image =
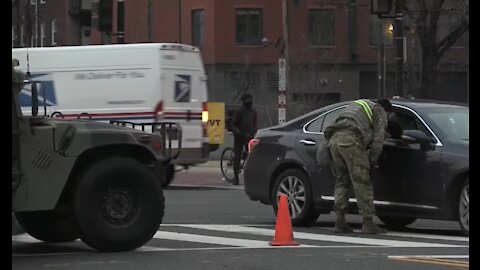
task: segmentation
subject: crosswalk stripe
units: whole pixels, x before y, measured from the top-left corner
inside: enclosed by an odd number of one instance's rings
[[[438,240],[456,241],[463,242],[469,242],[469,237],[461,236],[454,236],[434,235],[427,234],[413,233],[392,232],[390,232],[390,231],[385,234],[382,235],[393,236],[403,237],[412,238],[420,238]],[[328,230],[333,232],[335,230],[332,228],[325,228],[325,230]]]
[[[380,246],[401,247],[463,247],[458,245],[443,244],[422,242],[411,241],[391,240],[359,237],[357,237],[317,234],[301,232],[294,232],[294,237],[297,239],[314,240],[318,241],[337,242],[356,244]],[[259,228],[234,225],[199,224],[184,224],[178,226],[215,231],[232,232],[247,233],[266,236],[273,236],[275,230]]]
[[[422,238],[426,239],[443,240],[454,241],[469,242],[469,237],[453,236],[432,235],[425,234],[411,233],[403,233],[389,232],[385,235],[392,236],[407,237]]]
[[[402,256],[395,255],[391,255],[387,257],[390,258],[435,258],[454,259],[469,259],[469,255],[400,255]]]
[[[159,231],[153,236],[157,239],[162,239],[180,241],[196,242],[201,243],[221,245],[229,246],[246,247],[253,248],[270,247],[267,241],[252,240],[233,238],[212,236],[208,236],[195,234],[183,233],[172,232]],[[301,245],[301,247],[313,247],[308,245]]]

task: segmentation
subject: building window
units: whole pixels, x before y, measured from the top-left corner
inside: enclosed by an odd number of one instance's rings
[[[393,22],[389,20],[381,19],[376,15],[371,15],[370,18],[370,45],[373,46],[377,46],[382,42],[382,38],[385,45],[393,45]]]
[[[43,21],[40,26],[40,47],[44,47],[45,31],[45,24]]]
[[[315,46],[335,46],[335,19],[334,10],[330,9],[313,9],[309,11],[308,17],[309,39],[309,44]]]
[[[193,10],[192,13],[192,45],[199,47],[202,47],[204,44],[204,10],[200,9],[201,10]]]
[[[56,34],[57,30],[56,27],[56,19],[52,19],[51,30],[51,45],[55,45],[57,44],[56,39]]]
[[[262,41],[263,33],[263,17],[261,9],[236,9],[236,43],[239,45],[261,45]]]

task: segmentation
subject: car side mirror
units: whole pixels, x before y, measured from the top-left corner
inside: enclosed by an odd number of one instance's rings
[[[435,148],[434,141],[431,137],[427,136],[423,131],[419,130],[404,130],[402,137],[402,140],[406,142],[411,144],[416,143],[420,144],[421,150],[424,151],[432,150]]]

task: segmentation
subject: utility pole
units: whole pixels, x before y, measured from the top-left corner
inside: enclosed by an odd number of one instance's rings
[[[403,15],[404,4],[404,0],[395,0],[395,22],[394,31],[396,43],[396,95],[403,96],[403,64],[406,60],[405,56],[406,46],[406,39],[404,34]]]
[[[121,44],[125,43],[125,22],[124,18],[125,12],[124,4],[125,4],[124,0],[118,0],[117,3],[117,43],[120,44]]]
[[[15,46],[17,47],[21,47],[21,33],[22,35],[20,28],[21,23],[19,22],[21,21],[20,14],[20,0],[16,0],[15,2],[16,12],[16,39]]]
[[[38,47],[38,2],[39,4],[38,0],[35,0],[35,47]]]
[[[148,0],[147,7],[147,17],[148,37],[148,41],[151,42],[152,42],[152,31],[151,18],[152,4],[152,0]]]
[[[278,120],[279,124],[285,123],[286,119],[286,113],[287,95],[289,72],[289,48],[288,14],[288,0],[282,0],[282,11],[283,33],[283,58],[279,58],[279,82],[278,105]]]
[[[29,1],[26,1],[25,4],[25,13],[26,11],[25,18],[26,22],[25,23],[25,36],[27,44],[27,47],[31,47],[33,46],[32,39],[32,24],[31,9],[31,5]]]
[[[384,74],[384,70],[385,50],[385,45],[383,41],[383,37],[382,35],[381,40],[379,45],[378,56],[378,87],[377,98],[385,97],[384,96],[384,85],[385,79]]]
[[[178,4],[178,12],[179,22],[178,20],[179,26],[179,43],[182,43],[182,0],[177,0],[179,1]]]

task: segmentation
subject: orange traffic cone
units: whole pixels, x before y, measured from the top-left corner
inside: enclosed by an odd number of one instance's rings
[[[296,246],[300,244],[293,240],[293,233],[290,215],[288,208],[288,204],[287,200],[288,200],[286,196],[282,194],[280,198],[280,201],[277,213],[277,218],[276,222],[275,235],[273,241],[268,243],[272,246]]]

